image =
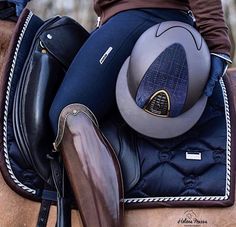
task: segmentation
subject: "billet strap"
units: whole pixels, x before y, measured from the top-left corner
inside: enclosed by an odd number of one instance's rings
[[[50,208],[52,201],[48,200],[42,200],[40,209],[37,223],[37,227],[46,227],[47,225],[48,218],[49,214]]]
[[[69,199],[64,197],[58,197],[57,208],[57,227],[70,227],[71,225],[71,204]]]
[[[45,189],[42,193],[42,199],[39,213],[38,218],[37,225],[35,226],[40,227],[46,227],[47,225],[48,218],[50,210],[50,208],[53,202],[57,201],[57,196],[54,194],[57,194],[53,191],[49,190],[46,189],[48,187],[45,183]]]
[[[53,179],[57,192],[57,222],[56,226],[59,227],[70,227],[71,225],[71,203],[70,196],[67,192],[67,187],[66,185],[67,179],[64,168],[61,158],[58,153],[54,153],[54,154],[50,156],[48,155],[49,160],[50,158],[51,170]]]
[[[54,156],[50,156],[50,161],[52,176],[54,184],[56,188],[57,193],[58,194],[56,195],[61,197],[63,193],[62,188],[63,187],[62,182],[63,177],[62,174],[62,166],[60,164],[58,155],[52,155]],[[48,157],[49,159],[49,154]]]

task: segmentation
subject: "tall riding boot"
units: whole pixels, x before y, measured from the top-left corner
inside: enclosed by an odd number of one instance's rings
[[[58,134],[54,146],[57,151],[61,152],[62,157],[76,200],[77,205],[79,209],[83,223],[85,227],[118,227],[122,226],[122,222],[124,210],[122,199],[123,199],[123,185],[120,166],[118,160],[112,147],[100,131],[96,119],[91,111],[85,106],[78,104],[73,104],[66,107],[62,112],[59,119],[58,130]]]

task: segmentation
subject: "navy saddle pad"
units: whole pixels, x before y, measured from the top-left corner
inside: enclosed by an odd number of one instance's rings
[[[226,75],[215,88],[212,97],[209,98],[206,108],[201,118],[195,126],[189,131],[183,135],[172,139],[161,140],[146,138],[135,132],[130,128],[120,119],[116,117],[104,124],[102,129],[104,133],[116,150],[120,161],[124,178],[125,194],[125,203],[129,207],[176,206],[231,206],[234,202],[234,164],[233,153],[234,149],[233,133],[235,126],[233,127],[235,115],[234,108],[234,102],[231,91],[229,79],[231,75]]]

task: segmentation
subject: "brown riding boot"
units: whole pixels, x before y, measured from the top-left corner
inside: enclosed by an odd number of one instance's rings
[[[122,226],[122,222],[124,211],[122,199],[123,199],[123,186],[120,165],[113,149],[109,143],[99,130],[97,121],[92,112],[85,106],[78,104],[73,104],[66,107],[62,112],[59,119],[59,124],[58,134],[54,145],[55,149],[61,153],[64,164],[66,170],[73,190],[83,223],[85,227],[118,227]]]

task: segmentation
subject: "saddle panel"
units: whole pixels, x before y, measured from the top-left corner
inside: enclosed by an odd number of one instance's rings
[[[53,140],[53,136],[50,130],[50,124],[46,110],[49,110],[52,101],[57,88],[58,88],[59,84],[64,75],[64,71],[59,63],[53,58],[45,54],[38,52],[32,57],[29,69],[26,75],[27,79],[21,83],[18,84],[18,88],[15,95],[14,106],[15,111],[13,116],[14,121],[13,125],[18,145],[22,154],[33,168],[38,171],[43,179],[49,180],[50,173],[49,162],[45,155],[51,150],[51,143]],[[57,77],[53,77],[50,75],[57,75]]]

